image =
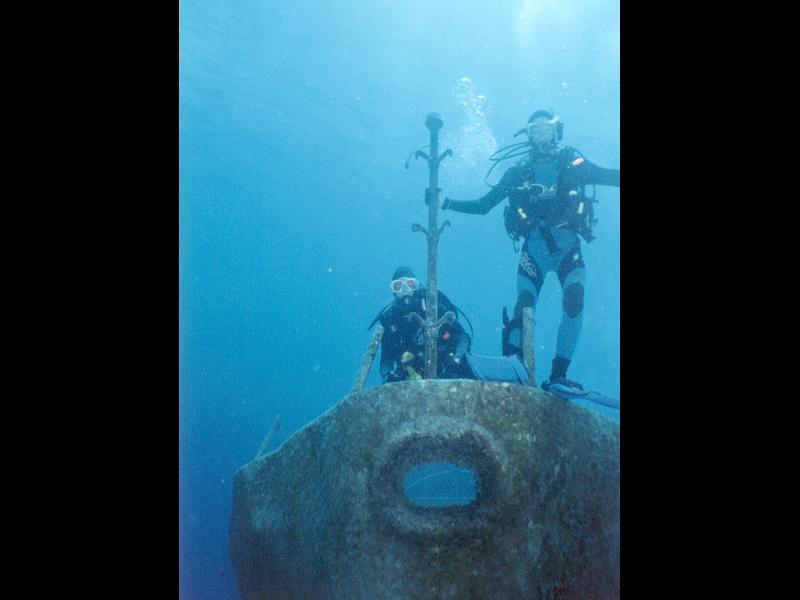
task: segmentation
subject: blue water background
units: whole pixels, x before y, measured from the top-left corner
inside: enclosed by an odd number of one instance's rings
[[[423,194],[429,172],[421,159],[404,168],[407,154],[429,142],[424,115],[437,110],[443,118],[442,145],[455,153],[441,164],[441,186],[447,196],[473,200],[488,191],[483,181],[491,152],[510,142],[535,108],[553,109],[565,122],[565,140],[602,167],[620,167],[619,120],[619,0],[533,1],[413,0],[399,3],[372,0],[275,2],[246,0],[181,0],[179,33],[180,385],[180,597],[188,600],[239,598],[227,552],[233,474],[254,456],[275,416],[284,417],[271,449],[347,395],[370,337],[365,327],[391,298],[387,283],[396,265],[409,264],[423,280],[426,272],[424,237],[411,231],[411,222],[427,223]],[[504,231],[501,204],[486,216],[439,213],[453,223],[440,240],[439,287],[467,313],[475,328],[474,351],[500,355],[501,307],[514,305],[517,255]],[[569,373],[589,388],[619,397],[619,286],[620,194],[617,188],[598,188],[596,240],[583,248],[587,272],[584,329]],[[536,316],[537,382],[548,377],[561,310],[558,281],[552,273],[545,283]],[[618,410],[591,408],[618,420]],[[367,385],[380,382],[374,370]]]

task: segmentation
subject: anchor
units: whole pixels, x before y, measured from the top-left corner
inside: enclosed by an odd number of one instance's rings
[[[425,158],[429,168],[429,185],[426,191],[426,197],[430,197],[428,217],[428,229],[417,223],[412,224],[412,232],[420,232],[426,236],[428,247],[428,274],[426,304],[427,308],[427,318],[423,319],[417,312],[410,313],[407,318],[415,320],[423,329],[425,338],[425,362],[424,379],[437,379],[437,344],[439,328],[455,321],[456,317],[450,310],[438,319],[438,299],[437,256],[439,239],[445,227],[452,224],[447,220],[438,228],[437,217],[439,202],[438,171],[441,161],[448,156],[452,156],[452,150],[448,149],[439,155],[439,131],[443,126],[443,121],[438,113],[429,113],[426,118],[425,124],[430,133],[430,155],[421,150],[416,151],[415,158]]]

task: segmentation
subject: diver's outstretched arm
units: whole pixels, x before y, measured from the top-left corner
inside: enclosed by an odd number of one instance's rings
[[[461,201],[445,198],[442,206],[442,210],[452,210],[458,212],[470,214],[486,214],[506,197],[507,194],[499,192],[498,188],[494,188],[488,193],[480,199],[471,201]]]
[[[486,214],[501,202],[508,196],[510,189],[519,185],[519,176],[515,167],[511,167],[505,173],[498,184],[493,186],[489,192],[477,200],[467,201],[462,201],[446,198],[442,205],[442,210],[450,210],[470,214]]]
[[[607,186],[620,187],[620,169],[609,169],[600,167],[586,160],[579,166],[580,179],[582,183],[591,184],[603,185]]]

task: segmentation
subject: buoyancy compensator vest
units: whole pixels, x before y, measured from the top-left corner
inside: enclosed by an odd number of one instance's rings
[[[523,159],[515,165],[522,183],[517,187],[513,187],[508,190],[509,203],[504,212],[505,227],[512,240],[516,241],[527,236],[532,230],[537,228],[544,232],[549,228],[565,228],[576,232],[587,242],[593,241],[592,227],[596,222],[593,205],[596,201],[594,191],[590,199],[586,194],[586,184],[582,182],[580,175],[580,167],[585,160],[576,149],[564,145],[558,152],[556,167],[556,182],[555,189],[549,189],[535,181],[535,164],[528,158]]]

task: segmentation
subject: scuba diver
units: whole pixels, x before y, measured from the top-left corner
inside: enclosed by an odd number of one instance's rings
[[[412,270],[406,267],[399,267],[394,273],[390,286],[395,299],[377,315],[368,328],[369,330],[379,320],[384,329],[381,346],[380,373],[385,383],[410,379],[422,379],[424,374],[425,338],[423,328],[410,314],[415,312],[424,319],[426,315],[426,289],[419,283]],[[440,327],[437,345],[437,369],[439,378],[473,378],[464,356],[471,344],[471,339],[457,319]],[[456,316],[460,311],[442,292],[438,291],[439,316],[451,310]]]
[[[620,170],[601,168],[587,160],[574,148],[561,144],[563,125],[556,116],[545,110],[537,110],[530,116],[527,126],[513,135],[527,134],[527,141],[512,144],[495,152],[490,158],[494,162],[485,179],[491,190],[478,200],[462,201],[445,198],[440,208],[470,214],[486,214],[506,198],[510,199],[504,215],[506,229],[517,252],[516,241],[524,239],[517,272],[517,298],[512,319],[508,320],[507,309],[503,308],[502,352],[505,357],[514,354],[522,356],[521,330],[522,312],[525,307],[535,308],[546,274],[552,271],[557,274],[562,290],[562,319],[558,329],[556,350],[549,379],[541,384],[544,390],[554,383],[583,391],[582,385],[565,377],[582,327],[584,300],[585,269],[579,236],[588,243],[593,239],[592,227],[596,222],[593,211],[594,195],[587,197],[585,191],[587,185],[620,186]],[[507,170],[496,185],[488,184],[489,174],[501,160],[523,157]],[[424,201],[429,205],[431,194],[428,188]]]

